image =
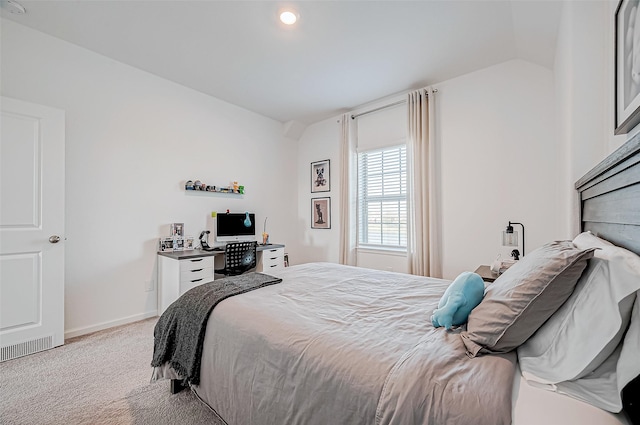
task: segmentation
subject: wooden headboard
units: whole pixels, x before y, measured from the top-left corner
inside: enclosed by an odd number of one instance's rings
[[[590,231],[600,237],[640,255],[640,132],[610,155],[578,181],[575,186],[579,194],[580,204],[580,226],[583,231]],[[640,424],[640,377],[637,377],[623,389],[623,407],[633,425]]]
[[[640,255],[640,133],[639,133],[606,158],[574,184],[580,196],[580,226],[583,231],[590,231],[600,237]]]

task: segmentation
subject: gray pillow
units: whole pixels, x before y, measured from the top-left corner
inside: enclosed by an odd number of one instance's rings
[[[488,286],[484,299],[470,314],[466,331],[461,336],[470,357],[486,353],[503,353],[511,351],[526,341],[569,297],[588,262],[593,256],[594,248],[580,250],[570,241],[555,241],[542,246],[524,257]]]

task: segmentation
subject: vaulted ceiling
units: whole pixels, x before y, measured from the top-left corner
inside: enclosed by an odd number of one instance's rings
[[[309,124],[383,97],[432,84],[518,57],[551,69],[553,64],[562,3],[558,1],[483,0],[457,1],[315,1],[283,2],[274,1],[110,0],[103,1],[15,0],[27,10],[25,14],[13,14],[7,0],[2,0],[2,16],[6,18],[156,75],[282,122],[294,121]],[[284,6],[293,6],[301,17],[293,27],[286,27],[277,20],[278,10]]]

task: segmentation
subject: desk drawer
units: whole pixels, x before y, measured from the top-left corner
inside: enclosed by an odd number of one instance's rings
[[[212,268],[214,267],[214,259],[213,255],[208,257],[204,257],[189,259],[180,260],[180,271],[182,275],[185,272],[201,269]]]
[[[187,282],[192,282],[199,281],[199,283],[204,283],[208,281],[213,280],[214,272],[212,267],[204,268],[197,269],[181,272],[180,277],[180,283]]]
[[[276,248],[262,251],[262,266],[264,271],[284,268],[284,248]]]
[[[210,282],[213,279],[209,278],[211,279],[205,279],[193,281],[190,281],[180,282],[180,295],[184,294],[186,292],[191,289],[204,283]]]
[[[181,273],[179,286],[180,286],[179,294],[181,295],[194,287],[214,280],[214,272],[213,268],[206,268],[204,269],[189,271]]]
[[[267,273],[271,270],[271,271],[275,270],[279,270],[284,269],[284,263],[274,263],[269,265],[267,264],[263,264],[262,268],[262,272]]]

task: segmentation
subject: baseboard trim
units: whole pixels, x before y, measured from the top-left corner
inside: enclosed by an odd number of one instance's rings
[[[64,338],[66,339],[84,335],[118,326],[136,322],[138,321],[157,316],[157,310],[151,311],[127,317],[112,321],[100,323],[98,324],[86,327],[73,329],[65,331]]]

